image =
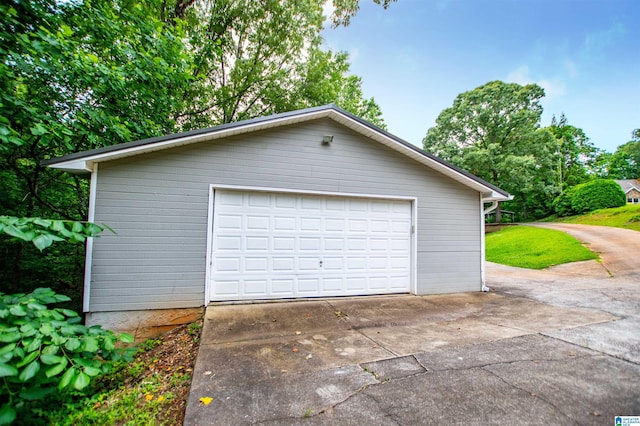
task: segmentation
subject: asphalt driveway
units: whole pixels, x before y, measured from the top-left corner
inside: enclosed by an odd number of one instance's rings
[[[235,305],[216,305],[208,307],[185,420],[186,425],[281,424],[353,424],[408,425],[445,423],[490,424],[613,424],[614,415],[640,415],[640,285],[633,267],[615,275],[615,262],[604,267],[593,260],[537,272],[488,264],[488,283],[493,292],[427,296],[391,296]],[[589,242],[588,230],[580,239]],[[640,235],[630,230],[629,239]],[[213,398],[207,405],[200,400]]]

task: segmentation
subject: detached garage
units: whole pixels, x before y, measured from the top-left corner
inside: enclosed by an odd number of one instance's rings
[[[329,105],[118,145],[48,160],[44,165],[91,176],[90,221],[109,225],[116,233],[107,232],[87,242],[84,307],[89,323],[101,322],[114,313],[144,316],[145,311],[199,308],[212,302],[407,293],[422,294],[479,291],[484,287],[484,203],[509,199],[508,193],[421,150],[335,106]]]

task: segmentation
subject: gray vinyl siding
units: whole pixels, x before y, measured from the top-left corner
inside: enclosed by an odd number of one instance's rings
[[[90,298],[90,312],[107,311],[191,307],[202,306],[204,301],[209,185],[228,185],[342,193],[417,197],[417,294],[478,291],[481,285],[481,236],[478,193],[381,144],[372,141],[328,119],[323,119],[292,126],[115,160],[99,164],[96,185],[95,222],[108,224],[117,234],[106,232],[94,241]],[[334,134],[333,143],[327,147],[320,143],[324,134]]]

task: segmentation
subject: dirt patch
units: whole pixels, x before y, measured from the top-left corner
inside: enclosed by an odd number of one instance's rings
[[[200,342],[202,319],[191,324],[182,325],[142,344],[152,348],[138,354],[135,358],[134,363],[145,367],[137,375],[127,377],[124,381],[123,385],[134,389],[141,383],[148,381],[159,382],[162,386],[154,391],[158,395],[173,395],[171,403],[159,404],[161,410],[155,418],[157,424],[166,425],[183,425],[184,416],[194,368]],[[147,396],[141,393],[138,397],[143,404]]]

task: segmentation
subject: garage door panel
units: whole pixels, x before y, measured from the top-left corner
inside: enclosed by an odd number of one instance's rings
[[[408,292],[411,280],[411,203],[406,201],[290,194],[253,193],[249,191],[216,190],[214,201],[210,300],[228,300],[355,295]]]

